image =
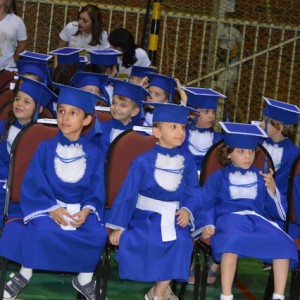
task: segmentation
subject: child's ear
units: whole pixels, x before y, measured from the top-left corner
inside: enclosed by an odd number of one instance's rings
[[[92,121],[92,115],[89,115],[85,117],[83,121],[83,126],[88,126]]]
[[[44,108],[41,106],[39,108],[39,114],[42,113]]]
[[[161,137],[161,133],[159,128],[157,127],[153,127],[152,130],[153,136],[158,139]]]
[[[231,160],[229,159],[231,159],[231,154],[228,154],[227,159]]]
[[[131,117],[134,117],[138,115],[140,111],[140,108],[139,107],[135,107],[132,111],[131,113]]]
[[[283,123],[279,123],[279,128],[280,132],[282,132],[284,127]]]

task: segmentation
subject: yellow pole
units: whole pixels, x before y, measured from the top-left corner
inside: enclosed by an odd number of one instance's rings
[[[154,0],[153,2],[152,13],[151,28],[149,42],[148,52],[150,60],[152,65],[155,65],[156,56],[158,47],[159,28],[161,12],[161,6],[162,0]]]

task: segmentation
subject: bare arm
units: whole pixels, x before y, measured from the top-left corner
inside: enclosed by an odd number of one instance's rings
[[[26,51],[27,45],[27,40],[23,40],[25,41],[17,41],[17,48],[15,49],[14,58],[15,61],[19,59],[19,54],[23,52],[25,49]]]

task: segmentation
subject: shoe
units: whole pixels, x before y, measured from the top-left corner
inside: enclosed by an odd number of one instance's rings
[[[267,271],[271,270],[272,266],[272,264],[267,263],[263,262],[262,267],[263,271]]]
[[[78,277],[76,277],[72,280],[72,284],[74,288],[84,296],[85,296],[87,300],[95,300],[96,298],[96,286],[95,281],[92,280],[92,281],[85,285],[80,285],[79,280],[78,282]]]
[[[156,296],[153,294],[154,288],[155,287],[152,287],[145,296],[145,300],[164,300],[164,296]]]
[[[16,297],[25,286],[28,285],[29,281],[19,273],[20,274],[15,275],[14,273],[11,273],[10,276],[11,279],[5,284],[3,299],[8,300],[12,300],[16,298]]]
[[[165,292],[163,299],[166,300],[178,300],[178,297],[175,295],[169,285],[167,289]]]

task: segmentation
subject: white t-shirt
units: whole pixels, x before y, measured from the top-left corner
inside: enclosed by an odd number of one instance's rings
[[[144,49],[140,48],[136,48],[135,53],[137,60],[134,64],[135,66],[148,67],[151,65],[151,62],[146,51]],[[131,71],[131,67],[127,68],[126,69],[123,65],[122,67],[122,62],[121,58],[118,58],[119,68],[119,77],[122,78],[128,78],[129,75]]]
[[[22,19],[14,14],[12,13],[6,15],[4,19],[0,21],[0,69],[12,70],[16,68],[16,65],[14,61],[14,54],[17,47],[17,41],[23,41],[27,40],[27,36],[26,27]]]
[[[75,21],[67,24],[59,34],[60,38],[66,42],[68,42],[68,46],[71,47],[87,49],[105,49],[110,47],[110,45],[108,41],[108,36],[106,31],[102,31],[102,39],[101,44],[98,44],[94,46],[89,45],[89,44],[91,40],[92,36],[91,34],[85,37],[82,34],[74,35],[78,30],[78,23],[79,22]]]

